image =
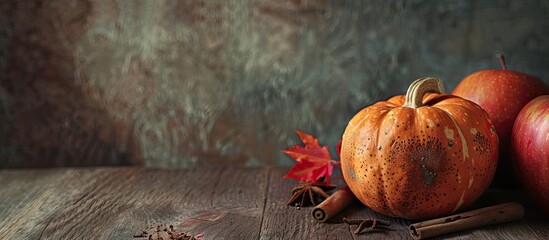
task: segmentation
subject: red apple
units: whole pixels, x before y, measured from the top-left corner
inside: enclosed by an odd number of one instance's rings
[[[502,55],[498,55],[503,70],[483,70],[473,73],[462,80],[454,90],[452,94],[471,100],[481,106],[489,115],[493,124],[495,127],[500,141],[499,150],[499,162],[494,181],[494,185],[499,186],[516,186],[512,177],[511,162],[510,143],[511,131],[516,117],[520,111],[529,101],[538,96],[542,95],[549,94],[549,88],[541,79],[524,73],[508,70],[506,68],[504,59]]]
[[[549,216],[549,177],[549,95],[544,95],[536,98],[531,101],[521,110],[516,119],[513,127],[511,140],[515,172],[522,184],[526,192],[530,197],[545,214]]]

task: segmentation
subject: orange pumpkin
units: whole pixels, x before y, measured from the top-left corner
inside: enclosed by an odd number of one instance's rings
[[[354,116],[347,126],[343,135],[341,153],[341,166],[344,179],[357,198],[372,210],[386,215],[417,220],[447,215],[471,205],[489,186],[493,178],[497,165],[498,143],[497,135],[487,113],[475,103],[456,96],[445,94],[441,81],[435,78],[423,78],[417,80],[410,85],[406,95],[396,96],[363,109]]]

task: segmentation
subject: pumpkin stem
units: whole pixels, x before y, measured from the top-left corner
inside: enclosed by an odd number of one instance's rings
[[[417,108],[423,106],[423,96],[427,93],[445,93],[444,87],[440,79],[432,77],[426,77],[415,80],[408,88],[406,95],[406,99],[403,107]]]

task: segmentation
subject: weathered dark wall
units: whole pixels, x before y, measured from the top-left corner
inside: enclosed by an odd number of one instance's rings
[[[513,0],[487,1],[363,1],[359,0],[319,1],[282,0],[216,1],[100,1],[52,1],[12,0],[0,2],[0,166],[48,166],[134,164],[162,167],[183,167],[229,165],[253,166],[292,163],[278,151],[298,142],[292,129],[300,129],[318,136],[323,144],[336,145],[348,120],[363,106],[405,91],[408,83],[417,78],[428,75],[442,77],[449,91],[467,74],[480,69],[499,67],[492,55],[498,52],[506,53],[510,68],[530,73],[549,80],[549,2]]]

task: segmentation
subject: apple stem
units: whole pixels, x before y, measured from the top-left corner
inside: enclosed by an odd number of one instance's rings
[[[496,54],[496,58],[497,58],[503,70],[507,70],[505,59],[504,55],[502,54]]]

